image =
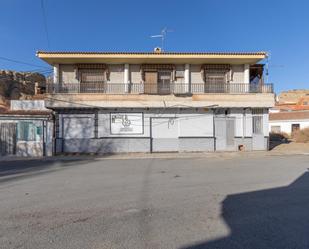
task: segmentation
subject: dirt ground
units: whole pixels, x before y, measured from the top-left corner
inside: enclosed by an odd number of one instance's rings
[[[292,141],[287,143],[282,143],[274,147],[271,151],[274,152],[286,152],[290,154],[291,153],[309,153],[309,143],[297,143]]]

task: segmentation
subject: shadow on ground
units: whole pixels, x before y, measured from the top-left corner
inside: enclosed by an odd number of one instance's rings
[[[44,159],[38,160],[40,159],[28,160],[20,160],[0,161],[0,183],[29,177],[48,173],[63,169],[69,166],[76,166],[88,163],[94,160],[96,157],[88,157],[86,158],[59,159],[55,158],[48,160]]]
[[[294,182],[288,186],[284,187],[232,195],[228,196],[222,203],[222,217],[229,227],[231,232],[229,236],[212,241],[204,242],[181,248],[184,249],[222,249],[226,248],[231,249],[293,249],[309,249],[309,171],[300,177]]]

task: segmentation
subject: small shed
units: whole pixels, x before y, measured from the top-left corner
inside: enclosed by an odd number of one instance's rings
[[[0,109],[0,156],[36,157],[51,156],[53,155],[53,143],[52,139],[53,135],[53,124],[52,111],[45,108],[41,101],[23,100],[19,100],[12,103],[10,109]]]

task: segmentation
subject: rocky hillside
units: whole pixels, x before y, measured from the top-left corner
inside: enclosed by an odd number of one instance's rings
[[[35,93],[35,86],[36,84],[41,87],[45,87],[46,80],[44,75],[38,73],[24,72],[20,72],[8,70],[0,70],[0,105],[5,105],[8,100],[27,99],[32,99],[32,97]]]

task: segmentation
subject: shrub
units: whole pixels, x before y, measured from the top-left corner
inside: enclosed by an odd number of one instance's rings
[[[288,134],[283,132],[277,133],[275,133],[271,132],[270,135],[270,141],[282,141],[280,142],[284,141],[284,142],[288,141],[289,137],[289,135]]]
[[[309,142],[309,128],[305,128],[295,132],[293,138],[294,136],[294,140],[299,143],[305,143]]]

